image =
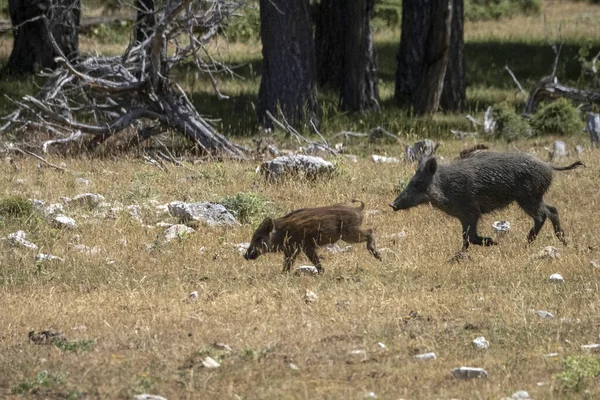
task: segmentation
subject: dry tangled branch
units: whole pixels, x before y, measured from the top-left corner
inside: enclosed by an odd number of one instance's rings
[[[199,71],[208,75],[217,95],[224,98],[217,88],[215,73],[229,71],[228,67],[213,58],[207,47],[226,21],[242,4],[243,0],[168,0],[162,9],[149,10],[145,7],[137,11],[146,15],[152,10],[152,25],[145,21],[145,35],[140,42],[132,35],[131,43],[123,55],[111,57],[90,56],[72,64],[62,54],[55,40],[51,39],[53,46],[61,56],[58,60],[59,66],[55,71],[44,73],[48,80],[36,96],[27,96],[15,101],[19,108],[6,117],[0,133],[13,129],[22,129],[30,127],[47,132],[53,139],[45,143],[44,150],[51,144],[76,140],[85,135],[93,135],[95,143],[99,143],[129,127],[136,127],[139,140],[144,140],[168,127],[184,135],[206,154],[223,154],[231,157],[244,158],[244,148],[233,143],[217,132],[198,112],[191,103],[180,86],[168,77],[171,69],[181,63],[191,60]],[[155,3],[137,0],[136,4]]]

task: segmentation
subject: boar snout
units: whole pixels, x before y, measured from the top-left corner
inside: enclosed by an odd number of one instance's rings
[[[400,209],[393,204],[395,203],[390,203],[389,205],[392,209],[394,212],[399,210]]]
[[[257,249],[253,247],[249,247],[244,255],[244,258],[247,260],[254,260],[258,258],[260,254],[260,253]]]

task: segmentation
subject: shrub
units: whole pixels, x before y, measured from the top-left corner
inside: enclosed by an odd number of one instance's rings
[[[502,138],[509,141],[515,140],[521,138],[529,138],[533,136],[532,130],[527,121],[515,112],[514,108],[507,103],[503,102],[494,106],[492,113],[492,117],[497,125],[492,135],[496,138]]]
[[[262,197],[252,193],[248,192],[246,193],[240,193],[224,198],[220,202],[226,209],[236,217],[240,223],[247,224],[254,224],[259,222],[269,214],[268,211],[270,202]]]
[[[229,41],[234,42],[241,42],[253,39],[258,39],[260,36],[260,16],[258,4],[250,4],[250,5],[241,10],[241,13],[239,17],[233,17],[226,21],[227,26],[223,30]]]
[[[29,200],[23,196],[14,196],[0,199],[0,217],[3,217],[7,219],[14,219],[29,218],[34,212],[33,203]]]
[[[555,101],[541,105],[531,119],[531,124],[537,134],[558,134],[563,135],[581,132],[584,126],[584,124],[579,112],[570,101],[561,98]]]
[[[541,0],[467,0],[464,5],[465,9],[465,19],[470,20],[481,20],[498,19],[511,17],[519,13],[524,14],[539,14],[541,10]]]
[[[591,356],[568,356],[562,363],[562,371],[555,375],[565,389],[579,391],[586,383],[586,378],[593,378],[600,375],[600,364],[597,359]]]

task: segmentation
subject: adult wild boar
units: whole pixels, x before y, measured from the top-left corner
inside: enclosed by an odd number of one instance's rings
[[[402,192],[390,205],[394,211],[410,208],[428,202],[446,213],[459,219],[462,225],[463,250],[467,249],[470,243],[484,246],[497,244],[493,239],[477,235],[477,223],[481,215],[507,206],[514,201],[534,220],[534,225],[527,236],[530,243],[535,239],[547,218],[551,220],[557,237],[566,244],[556,208],[543,202],[543,197],[552,183],[553,170],[563,171],[585,165],[578,161],[566,167],[558,168],[541,161],[526,153],[501,153],[484,151],[474,153],[448,164],[438,165],[436,159],[432,157],[421,160],[415,174]]]
[[[284,261],[283,272],[288,272],[299,252],[303,251],[321,274],[324,270],[321,265],[319,257],[316,252],[318,246],[335,243],[340,239],[349,243],[367,242],[367,249],[377,260],[381,258],[376,248],[373,230],[362,228],[364,203],[360,201],[352,200],[361,204],[359,208],[343,204],[338,204],[324,207],[299,209],[277,219],[266,218],[254,232],[251,243],[243,257],[247,260],[257,259],[262,253],[283,251],[284,255]]]

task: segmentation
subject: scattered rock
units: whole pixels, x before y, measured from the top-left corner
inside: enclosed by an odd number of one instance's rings
[[[202,366],[209,369],[212,369],[220,367],[220,365],[217,361],[210,357],[206,357],[202,362]]]
[[[81,185],[84,186],[88,186],[90,185],[90,181],[80,177],[78,178],[76,178],[75,181],[76,183]]]
[[[62,214],[59,214],[54,216],[51,220],[52,225],[60,229],[75,229],[77,228],[77,224],[75,220],[69,217]]]
[[[376,399],[377,397],[375,393],[373,392],[367,392],[365,396],[365,398],[370,399]]]
[[[366,350],[362,349],[360,349],[350,350],[349,354],[353,356],[360,356],[362,361],[363,361],[367,359],[367,355]]]
[[[547,311],[543,310],[539,310],[534,312],[541,318],[546,319],[552,319],[556,317],[551,313]]]
[[[584,350],[586,350],[596,352],[600,352],[600,344],[591,344],[587,345],[583,345],[580,347]]]
[[[155,224],[155,227],[162,228],[169,228],[175,224],[170,223],[163,221],[162,221]]]
[[[568,156],[567,146],[566,145],[563,141],[555,141],[554,140],[552,149],[549,153],[549,159],[551,162],[559,160]]]
[[[490,347],[490,343],[486,340],[484,336],[480,336],[473,340],[472,342],[475,347],[479,349],[486,349]]]
[[[399,161],[397,158],[393,157],[388,157],[377,155],[373,155],[372,154],[371,159],[374,163],[398,163]]]
[[[84,325],[80,325],[73,327],[72,330],[77,331],[83,332],[87,331],[87,327]]]
[[[98,205],[102,203],[105,199],[102,195],[93,193],[84,193],[76,196],[71,199],[65,199],[69,205],[75,205],[80,207],[84,207],[92,209],[98,207]]]
[[[289,368],[295,371],[298,371],[299,369],[296,364],[292,363],[289,363]]]
[[[158,395],[146,394],[138,394],[140,395],[135,395],[133,396],[133,400],[167,400],[166,398]]]
[[[378,342],[377,345],[382,349],[387,349],[387,346],[382,342]]]
[[[434,360],[438,359],[437,358],[436,354],[433,352],[427,352],[429,353],[424,353],[415,355],[414,358],[421,361]]]
[[[348,154],[343,154],[343,157],[351,162],[356,163],[358,162],[358,159],[356,155]]]
[[[295,271],[296,271],[297,274],[318,274],[318,270],[315,266],[309,265],[304,265],[302,266],[296,267]]]
[[[39,332],[31,331],[28,333],[29,341],[35,344],[42,345],[52,344],[58,341],[66,340],[61,332],[57,331],[44,330]]]
[[[241,253],[245,253],[250,245],[250,243],[248,242],[243,242],[245,243],[241,243],[233,244],[233,246]]]
[[[384,236],[384,239],[390,240],[395,244],[396,244],[407,237],[407,233],[405,231],[401,231],[401,232],[388,235]]]
[[[596,262],[594,261],[590,261],[590,264],[593,268],[600,269],[600,265]]]
[[[334,253],[343,253],[351,251],[352,247],[351,245],[346,245],[348,246],[341,247],[336,243],[332,244],[329,244],[322,247],[329,252]]]
[[[182,224],[177,224],[170,227],[165,231],[164,238],[166,242],[170,242],[176,239],[179,239],[194,232],[194,229]]]
[[[538,387],[542,387],[547,385],[547,383],[545,382],[537,382],[536,384]]]
[[[60,257],[49,254],[41,253],[40,253],[35,256],[35,261],[38,262],[53,261],[64,262],[64,259]]]
[[[188,295],[188,299],[192,302],[196,303],[198,300],[198,293],[197,291],[193,291]]]
[[[524,400],[531,399],[528,392],[526,391],[518,391],[514,393],[509,397],[508,397],[503,400]]]
[[[293,156],[282,156],[266,162],[262,163],[258,169],[265,178],[272,181],[277,180],[289,175],[297,175],[304,176],[308,178],[315,178],[324,175],[330,175],[335,169],[334,164],[319,157],[308,156],[304,155],[297,155]]]
[[[82,253],[84,253],[88,255],[94,255],[99,254],[102,250],[101,248],[94,246],[95,247],[91,247],[81,244],[75,244],[77,245],[73,245],[73,249],[74,249]]]
[[[316,301],[317,299],[317,295],[313,292],[308,290],[305,292],[304,299],[306,303],[312,303]]]
[[[25,184],[25,180],[21,179],[15,179],[14,178],[13,183],[23,185]]]
[[[422,157],[428,157],[433,155],[436,151],[440,144],[434,142],[429,139],[419,141],[415,142],[412,146],[406,145],[404,154],[404,158],[405,162],[417,161]]]
[[[187,203],[176,201],[169,204],[168,207],[170,214],[175,217],[179,218],[181,224],[188,221],[203,221],[212,226],[235,226],[240,225],[233,215],[221,204],[207,202]]]
[[[500,221],[496,221],[492,223],[492,227],[498,236],[499,235],[505,235],[509,233],[510,229],[510,223],[511,222],[502,220]]]
[[[548,246],[544,248],[544,249],[537,253],[536,258],[541,259],[558,259],[561,257],[557,248],[553,246]]]
[[[559,353],[547,353],[549,354],[545,354],[544,357],[551,358],[555,358],[559,357]]]
[[[7,238],[12,246],[20,246],[28,249],[37,250],[38,246],[31,242],[26,239],[27,235],[24,231],[20,230],[19,231],[9,234]]]
[[[564,279],[563,278],[560,274],[556,273],[553,273],[549,278],[550,282],[555,283],[564,283]]]
[[[583,147],[581,145],[577,145],[575,148],[575,150],[577,154],[577,155],[581,155],[584,151]]]
[[[228,345],[224,343],[216,342],[212,343],[213,347],[219,350],[230,352],[232,352],[233,351],[231,347]]]
[[[142,213],[142,208],[138,205],[130,205],[126,207],[127,212],[130,216],[132,218],[137,221],[141,223],[143,222]]]
[[[459,367],[461,368],[456,368],[451,371],[451,373],[455,378],[462,379],[488,378],[488,372],[482,368],[464,367]]]
[[[58,203],[53,203],[42,209],[43,214],[48,218],[53,216],[55,215],[62,214],[64,211],[64,207],[62,204]]]

